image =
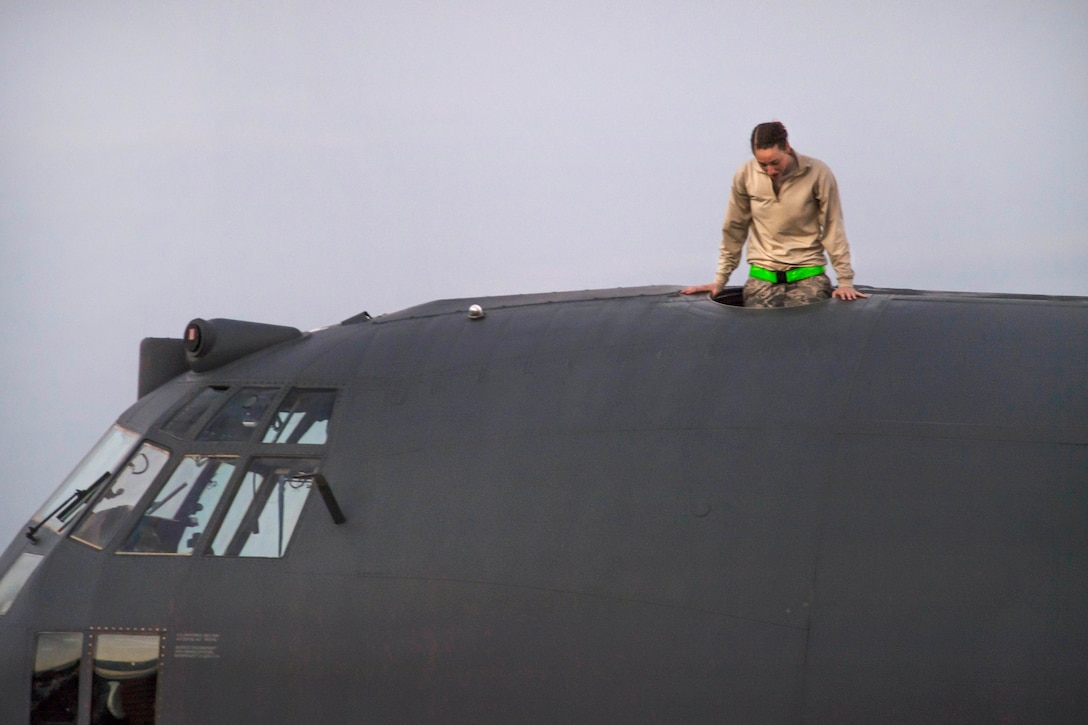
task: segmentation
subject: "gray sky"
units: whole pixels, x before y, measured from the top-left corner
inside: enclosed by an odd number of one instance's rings
[[[135,400],[138,344],[143,337],[178,337],[192,317],[228,317],[314,329],[366,310],[376,314],[447,297],[712,281],[728,185],[756,122],[782,120],[798,150],[826,161],[838,177],[859,285],[1088,296],[1088,4],[1080,0],[774,2],[599,0],[549,1],[187,2],[0,1],[0,333],[4,338],[0,534],[5,544],[116,417]]]

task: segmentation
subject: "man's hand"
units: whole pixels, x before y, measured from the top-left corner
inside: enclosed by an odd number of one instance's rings
[[[681,294],[687,295],[703,293],[708,293],[712,298],[717,296],[722,291],[722,287],[714,283],[688,287],[680,290]]]
[[[867,298],[868,295],[858,292],[853,286],[841,286],[833,290],[832,297],[848,301],[855,300],[859,298]]]

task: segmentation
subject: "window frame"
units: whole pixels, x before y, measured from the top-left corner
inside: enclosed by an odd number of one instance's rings
[[[146,437],[137,437],[136,451],[147,443],[170,450],[167,462],[112,538],[102,549],[122,556],[162,556],[219,559],[286,559],[310,507],[310,489],[317,487],[311,480],[305,498],[298,508],[293,527],[279,557],[212,553],[212,547],[231,510],[239,490],[255,463],[261,460],[271,460],[294,465],[301,461],[312,463],[313,473],[319,473],[324,466],[334,426],[334,417],[343,392],[342,385],[296,384],[281,385],[248,380],[201,385],[165,413]],[[191,550],[186,552],[125,550],[136,531],[144,522],[148,510],[171,482],[181,466],[192,457],[231,459],[235,467]],[[323,443],[285,443],[264,441],[285,402],[293,395],[304,395],[308,393],[323,393],[331,396]],[[238,393],[248,388],[277,389],[251,437],[244,441],[198,440],[202,431]],[[204,411],[186,426],[186,439],[166,429],[174,418],[209,389],[223,393],[221,402]],[[240,522],[259,518],[269,495],[251,500],[241,515]],[[232,544],[238,533],[237,526],[227,550],[237,548]],[[93,545],[76,538],[84,545]]]

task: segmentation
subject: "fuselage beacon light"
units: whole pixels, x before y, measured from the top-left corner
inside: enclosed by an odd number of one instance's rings
[[[140,347],[139,401],[121,415],[0,556],[0,723],[37,725],[421,722],[672,722],[677,723],[1082,722],[1088,698],[1088,298],[867,289],[869,299],[776,310],[743,310],[731,288],[722,304],[653,287],[439,301],[373,318],[365,313],[315,332],[230,320],[193,320],[180,339],[147,339]]]

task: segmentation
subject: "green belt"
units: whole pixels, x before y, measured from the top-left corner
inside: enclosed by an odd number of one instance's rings
[[[754,278],[773,283],[792,283],[824,273],[825,266],[815,266],[796,268],[783,271],[778,271],[768,270],[751,264],[750,272],[750,276]]]

